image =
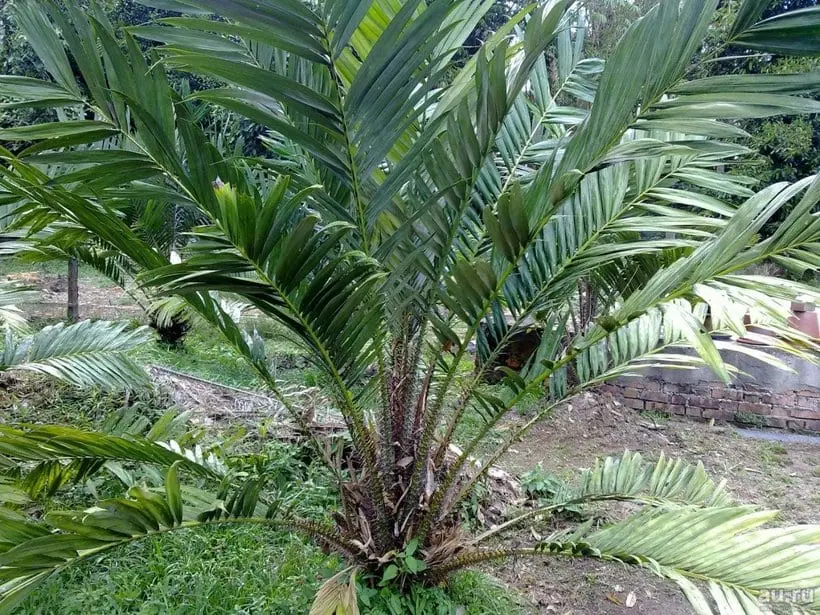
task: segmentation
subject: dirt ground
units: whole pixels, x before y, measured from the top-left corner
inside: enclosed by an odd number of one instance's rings
[[[6,275],[7,279],[16,281],[36,289],[37,294],[29,301],[20,305],[28,318],[52,319],[65,317],[67,302],[67,279],[65,275],[31,272]],[[79,305],[80,319],[103,319],[136,318],[142,316],[142,311],[135,303],[133,299],[120,288],[115,286],[104,286],[81,277],[79,284]]]
[[[656,459],[662,451],[669,457],[681,457],[692,462],[701,461],[715,480],[726,479],[728,490],[736,501],[780,510],[782,523],[820,523],[820,437],[815,443],[763,441],[741,437],[729,426],[717,426],[692,421],[643,416],[614,402],[609,396],[586,394],[556,412],[553,418],[537,426],[503,458],[501,466],[513,474],[529,470],[538,465],[562,478],[570,479],[597,457],[620,453],[627,449],[640,452],[649,459]],[[524,595],[532,614],[591,615],[690,615],[694,612],[674,585],[644,571],[600,562],[551,558],[543,560],[523,559],[488,569]],[[533,542],[527,529],[520,542]],[[525,419],[517,418],[510,421],[508,428]]]
[[[741,437],[731,426],[700,423],[687,419],[645,416],[619,404],[607,395],[585,394],[557,411],[551,419],[540,424],[511,449],[500,465],[511,474],[520,474],[537,466],[569,481],[597,457],[621,453],[628,448],[654,460],[663,452],[669,457],[681,457],[692,462],[701,461],[715,480],[726,479],[729,493],[738,501],[780,510],[782,523],[820,523],[820,437],[814,442],[772,442]],[[529,613],[571,615],[690,615],[694,612],[674,585],[641,570],[593,561],[556,559],[508,561],[485,569],[521,593]],[[164,385],[173,385],[175,402],[197,414],[206,406],[206,422],[227,418],[254,408],[260,401],[251,398],[238,400],[228,386],[213,391],[185,378],[183,384],[162,381],[175,376],[166,372],[157,379]],[[127,318],[139,316],[140,310],[121,289],[80,281],[81,318]],[[41,290],[38,302],[25,306],[28,317],[59,318],[65,313],[66,292],[64,276],[33,274],[37,278],[20,280]],[[529,547],[533,541],[530,528],[523,528],[517,540]],[[527,418],[513,416],[502,429],[511,429]]]

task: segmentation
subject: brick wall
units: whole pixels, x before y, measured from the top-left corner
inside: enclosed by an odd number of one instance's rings
[[[701,418],[799,430],[820,431],[820,388],[808,387],[786,392],[773,392],[771,388],[749,383],[725,385],[720,382],[704,380],[685,382],[668,382],[653,378],[621,378],[615,381],[602,385],[601,389],[612,394],[626,406],[638,410],[650,410]]]

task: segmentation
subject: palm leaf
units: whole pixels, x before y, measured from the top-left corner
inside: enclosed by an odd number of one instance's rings
[[[60,324],[46,327],[28,338],[18,342],[8,335],[0,364],[1,370],[21,370],[44,374],[80,386],[101,386],[107,388],[132,388],[149,382],[146,373],[125,354],[148,339],[146,328],[128,329],[128,324],[84,321],[76,324],[67,326]]]

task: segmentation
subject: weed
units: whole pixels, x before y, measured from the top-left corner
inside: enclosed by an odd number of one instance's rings
[[[662,411],[652,410],[646,410],[640,412],[640,416],[644,419],[650,422],[655,425],[664,425],[668,423],[670,419],[670,414]]]
[[[784,444],[767,442],[761,445],[760,453],[759,453],[761,462],[766,465],[775,466],[786,466],[790,464],[790,461],[788,457],[788,451]]]
[[[534,469],[521,475],[521,488],[528,497],[533,500],[551,500],[565,488],[564,482],[552,473],[545,470],[540,462]]]
[[[520,478],[522,490],[527,497],[539,504],[548,505],[566,495],[568,488],[567,483],[559,477],[543,468],[540,462],[533,470],[523,473]],[[580,508],[573,506],[569,506],[565,508],[559,508],[555,512],[576,516],[581,514]]]
[[[598,577],[596,574],[592,573],[584,573],[583,576],[584,581],[589,585],[595,585],[598,581]]]
[[[231,528],[208,528],[157,537],[108,554],[98,560],[68,571],[51,579],[22,605],[21,613],[59,613],[63,615],[119,615],[127,613],[146,615],[182,615],[224,613],[308,613],[314,593],[324,578],[336,572],[341,562],[295,536],[251,526]]]
[[[370,615],[454,615],[458,613],[469,615],[519,615],[523,613],[520,602],[502,585],[496,580],[479,572],[469,571],[453,576],[445,587],[426,587],[419,585],[412,586],[403,595],[388,587],[377,589],[361,585],[358,590],[363,613]]]
[[[0,388],[0,407],[3,413],[3,421],[10,423],[33,423],[64,424],[79,428],[93,429],[100,428],[110,415],[127,405],[151,422],[162,416],[173,403],[169,397],[160,391],[145,390],[128,394],[91,389],[82,390],[44,377],[25,375],[5,376]]]
[[[739,411],[735,413],[734,418],[735,422],[741,423],[753,426],[757,428],[762,428],[765,424],[764,418],[760,415],[743,411]]]
[[[490,494],[490,490],[486,479],[482,479],[476,483],[468,496],[459,504],[459,512],[465,526],[470,530],[474,530],[483,526],[484,522],[483,514],[482,510]]]

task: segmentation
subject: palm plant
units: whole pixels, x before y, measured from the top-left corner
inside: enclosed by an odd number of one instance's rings
[[[0,373],[19,371],[42,374],[76,386],[97,386],[115,389],[129,389],[146,385],[148,381],[147,373],[127,356],[127,352],[147,340],[145,328],[129,329],[128,324],[100,321],[96,322],[86,321],[67,326],[60,324],[46,327],[31,335],[24,313],[16,304],[27,299],[28,290],[14,283],[0,282],[0,327],[6,336],[0,357]]]
[[[584,556],[641,566],[678,583],[698,613],[761,613],[758,597],[764,590],[816,587],[820,582],[820,527],[764,528],[776,513],[735,504],[696,466],[662,459],[652,464],[631,453],[598,463],[557,500],[473,537],[461,530],[457,506],[508,447],[571,395],[647,365],[710,366],[726,381],[734,369],[720,357],[723,350],[743,352],[777,365],[776,357],[735,342],[749,336],[743,315],[777,335],[760,338],[786,352],[816,359],[817,344],[788,327],[788,302],[798,293],[816,298],[817,290],[746,271],[767,258],[800,270],[820,268],[820,178],[751,190],[752,180],[721,172],[749,150],[733,141],[746,135],[726,120],[820,111],[820,103],[803,95],[819,88],[818,74],[746,75],[687,81],[686,71],[698,58],[717,0],[664,1],[631,27],[608,64],[582,57],[583,27],[569,0],[527,6],[460,66],[452,58],[492,1],[346,0],[151,0],[150,4],[184,14],[116,35],[101,13],[45,0],[16,0],[17,19],[54,80],[0,77],[1,91],[19,105],[70,107],[80,119],[0,131],[0,139],[36,142],[17,156],[5,151],[0,185],[23,211],[88,230],[99,244],[130,259],[146,287],[182,297],[247,359],[337,475],[342,507],[328,525],[297,518],[265,489],[265,474],[223,484],[213,497],[184,485],[197,477],[195,464],[147,441],[89,434],[48,448],[39,434],[0,435],[0,450],[11,460],[88,457],[169,465],[164,492],[137,489],[85,511],[53,512],[34,525],[11,513],[0,527],[3,607],[10,608],[53,572],[144,536],[215,523],[256,523],[303,532],[345,555],[351,566],[320,588],[313,613],[356,613],[355,577],[396,584],[437,583],[459,568],[506,556]],[[261,340],[240,328],[222,309],[213,291],[237,296],[289,329],[324,375],[327,394],[346,420],[353,451],[342,468],[332,460],[293,397],[276,380]],[[765,1],[743,1],[727,44],[775,53],[820,53],[820,9],[806,9],[759,21]],[[173,264],[123,221],[123,199],[159,197],[199,210],[207,223],[195,229],[181,263]],[[502,533],[559,509],[591,502],[636,502],[640,510],[617,522],[556,534],[526,548],[505,547]],[[219,105],[268,128],[269,159],[222,156],[195,120],[193,103]],[[486,387],[483,376],[516,333],[536,320],[544,330],[536,352],[519,372],[507,370],[496,388]],[[495,447],[486,436],[532,393],[544,397],[542,408]],[[165,67],[212,76],[226,86],[181,96],[168,86]],[[760,242],[756,233],[783,205],[799,201],[772,237]],[[42,172],[43,157],[77,169],[55,179]],[[451,448],[467,416],[481,419],[478,432]],[[474,339],[482,368],[473,373],[461,367]],[[134,37],[162,42],[147,61]],[[730,340],[714,340],[703,327],[708,310],[712,329],[730,334]],[[720,200],[726,194],[746,199],[737,207]],[[471,459],[490,445],[480,466]],[[83,74],[78,84],[69,57]]]

